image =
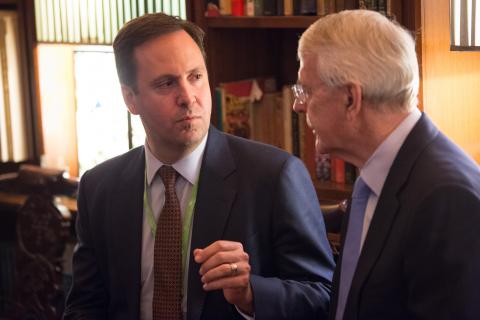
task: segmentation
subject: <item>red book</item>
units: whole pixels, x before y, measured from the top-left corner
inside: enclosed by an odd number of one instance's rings
[[[231,0],[232,2],[232,16],[244,16],[244,0]]]
[[[331,163],[332,177],[332,181],[336,182],[337,183],[345,183],[345,161],[341,159],[336,157],[332,157],[331,159],[332,165]]]

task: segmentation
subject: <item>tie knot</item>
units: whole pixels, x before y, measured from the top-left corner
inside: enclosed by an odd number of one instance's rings
[[[368,198],[368,195],[369,197],[371,191],[369,187],[364,181],[361,177],[358,177],[354,185],[353,194],[352,193],[352,198]]]
[[[166,189],[170,189],[174,188],[177,173],[175,169],[171,166],[168,166],[164,165],[159,169],[159,173],[160,177],[161,177]]]

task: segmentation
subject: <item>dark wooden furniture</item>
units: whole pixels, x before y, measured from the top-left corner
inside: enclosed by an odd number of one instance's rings
[[[0,176],[0,217],[2,221],[0,228],[0,319],[60,319],[63,309],[66,288],[64,270],[64,255],[66,246],[72,238],[72,213],[76,212],[76,203],[73,197],[76,191],[77,183],[63,178],[63,172],[56,170],[48,170],[33,166],[21,166],[18,172]]]

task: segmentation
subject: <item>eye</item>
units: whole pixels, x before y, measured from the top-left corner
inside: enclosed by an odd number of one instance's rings
[[[191,80],[193,81],[197,81],[202,79],[203,78],[203,74],[199,72],[195,72],[197,73],[193,73],[190,77]]]
[[[152,83],[152,88],[156,90],[160,90],[169,89],[175,86],[176,84],[176,80],[172,78],[166,78]]]
[[[168,80],[167,80],[160,82],[157,86],[157,87],[162,88],[166,88],[170,87],[174,85],[174,80],[170,79]]]

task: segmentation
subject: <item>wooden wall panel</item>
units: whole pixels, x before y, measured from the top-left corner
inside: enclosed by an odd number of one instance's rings
[[[425,111],[445,134],[457,143],[478,162],[480,161],[480,52],[452,52],[448,49],[450,45],[449,16],[449,0],[422,0],[422,52],[423,74],[423,106]]]

